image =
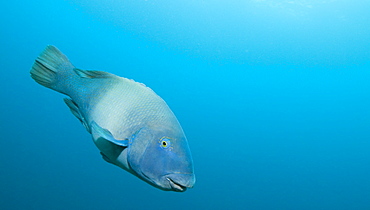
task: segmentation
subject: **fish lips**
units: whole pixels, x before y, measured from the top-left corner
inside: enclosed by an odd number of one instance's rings
[[[166,178],[168,181],[173,191],[182,192],[186,191],[187,187],[175,182],[170,178],[166,177]]]
[[[173,173],[165,175],[158,179],[157,180],[149,178],[148,176],[143,173],[142,172],[143,177],[140,177],[144,180],[151,185],[163,190],[166,191],[184,192],[189,188],[193,188],[195,182],[195,178],[194,174],[188,173]]]
[[[187,188],[191,188],[193,187],[195,182],[195,178],[194,174],[172,173],[174,174],[169,174],[165,176],[164,176],[172,190],[178,192],[182,192],[186,191]]]

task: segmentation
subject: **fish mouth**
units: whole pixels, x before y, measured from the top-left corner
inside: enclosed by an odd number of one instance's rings
[[[171,187],[174,191],[181,192],[182,192],[186,191],[187,187],[182,185],[178,183],[177,183],[170,178],[168,177],[165,178],[169,181]]]

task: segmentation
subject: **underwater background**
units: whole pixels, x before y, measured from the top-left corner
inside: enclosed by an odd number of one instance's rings
[[[2,2],[0,9],[0,72],[0,111],[0,209],[249,209],[370,209],[370,1],[330,0],[197,0],[178,1],[158,0],[59,0],[49,1],[12,0]],[[177,116],[187,136],[193,156],[197,181],[194,188],[183,193],[165,192],[151,186],[123,170],[104,161],[84,128],[63,102],[64,96],[39,85],[30,78],[29,71],[35,59],[48,43],[54,45],[67,55],[75,66],[82,69],[107,71],[146,84],[165,100]]]

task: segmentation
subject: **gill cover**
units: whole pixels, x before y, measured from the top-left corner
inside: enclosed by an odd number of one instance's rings
[[[153,138],[153,136],[148,128],[142,128],[139,130],[134,134],[132,136],[129,140],[129,143],[127,156],[127,160],[132,170],[133,170],[144,179],[148,179],[143,174],[141,170],[141,161],[149,143]],[[146,180],[149,181],[151,180]]]
[[[182,132],[177,133],[162,129],[158,130],[143,128],[136,135],[129,144],[128,151],[128,157],[127,159],[131,169],[135,171],[139,177],[151,184],[163,190],[185,191],[187,187],[193,187],[195,180],[191,155],[186,138]],[[164,134],[170,134],[168,135],[162,135]]]

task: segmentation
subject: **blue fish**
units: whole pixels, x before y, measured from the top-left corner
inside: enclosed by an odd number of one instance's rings
[[[184,133],[177,119],[164,100],[151,89],[143,84],[102,71],[88,71],[75,68],[65,55],[53,46],[47,46],[35,61],[30,72],[33,79],[39,84],[68,96],[64,101],[70,109],[73,115],[77,117],[91,135],[104,160],[129,172],[161,190],[183,192],[188,188],[192,188],[195,182],[195,178],[191,153]]]

